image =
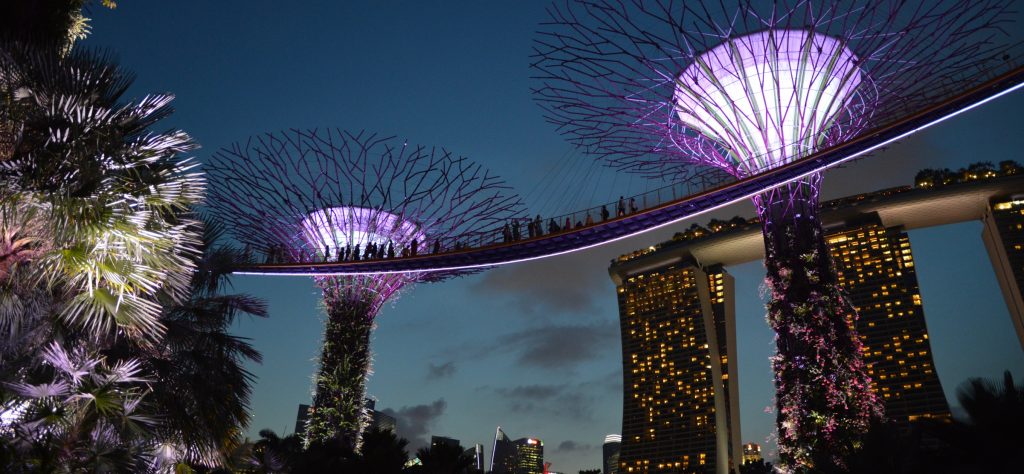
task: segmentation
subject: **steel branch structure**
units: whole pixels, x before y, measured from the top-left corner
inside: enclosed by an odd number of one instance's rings
[[[1000,28],[1008,11],[1008,2],[951,0],[926,2],[810,0],[774,3],[751,0],[704,2],[620,0],[570,0],[554,4],[536,42],[537,98],[549,118],[569,140],[618,169],[684,182],[702,169],[715,168],[744,181],[859,137],[866,131],[951,98],[950,84],[969,83],[1011,59]],[[881,409],[860,356],[861,344],[848,319],[857,315],[840,291],[818,217],[819,174],[811,174],[753,196],[762,223],[766,249],[768,321],[777,334],[777,354],[774,358],[780,462],[785,469],[802,472],[845,467],[844,459],[855,452],[871,423],[880,418]],[[630,442],[623,442],[622,466],[646,472],[645,462],[630,453]]]
[[[225,222],[254,259],[272,263],[377,261],[421,254],[465,241],[505,225],[509,219],[521,217],[522,205],[499,178],[473,162],[442,149],[414,146],[400,140],[364,132],[355,133],[339,130],[294,130],[260,135],[216,152],[207,168],[210,179],[210,207]],[[404,287],[415,282],[437,281],[464,273],[456,271],[316,277],[323,292],[328,317],[312,409],[306,431],[306,443],[340,441],[355,445],[362,430],[365,380],[369,367],[369,338],[374,319],[383,304]]]

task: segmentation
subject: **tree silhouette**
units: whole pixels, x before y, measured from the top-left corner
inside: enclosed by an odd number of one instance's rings
[[[462,446],[439,443],[428,447],[420,448],[416,453],[422,465],[410,468],[409,472],[417,474],[472,474],[473,459],[467,454]]]

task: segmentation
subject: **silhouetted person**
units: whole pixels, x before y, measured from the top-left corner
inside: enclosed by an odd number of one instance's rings
[[[549,218],[548,228],[548,232],[551,234],[555,233],[559,231],[558,225],[552,217],[550,220]]]
[[[440,239],[436,239],[433,248],[433,254],[439,254],[441,251],[441,244],[439,240]]]
[[[502,228],[502,233],[503,241],[507,243],[511,241],[511,230],[510,226],[507,221]]]
[[[629,199],[630,214],[635,214],[638,210],[634,196]]]
[[[520,240],[521,236],[520,221],[517,219],[512,222],[512,236],[514,241]]]
[[[360,260],[360,244],[356,243],[353,249],[352,258],[353,261],[357,261]]]
[[[621,217],[625,215],[626,211],[626,207],[624,199],[623,195],[622,197],[621,195],[618,201],[617,212],[617,217]]]
[[[394,247],[393,242],[389,241],[387,249],[387,257],[392,259],[396,256]]]
[[[414,238],[411,243],[410,253],[412,256],[416,256],[418,251],[418,239]]]
[[[527,229],[529,238],[531,238],[535,237],[535,229],[534,222],[530,219],[527,223]]]
[[[601,215],[602,221],[607,221],[610,216],[610,214],[607,208],[607,205],[603,205],[601,211]]]
[[[538,237],[542,235],[543,235],[543,222],[539,214],[537,214],[534,221],[534,225],[536,234]]]

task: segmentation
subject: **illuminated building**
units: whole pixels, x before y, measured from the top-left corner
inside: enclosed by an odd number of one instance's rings
[[[511,474],[544,474],[543,449],[543,443],[540,439],[532,438],[522,438],[513,442],[516,449],[515,467]]]
[[[644,256],[644,269],[632,272],[615,262],[608,271],[617,286],[622,340],[624,375],[623,427],[619,472],[711,472],[724,474],[735,470],[738,459],[730,459],[731,446],[739,446],[739,417],[737,400],[737,380],[734,336],[733,279],[720,268],[702,269],[692,259],[668,258],[656,252]]]
[[[463,453],[473,459],[472,467],[482,473],[484,470],[485,461],[484,460],[484,449],[482,445],[482,444],[477,443]]]
[[[620,458],[621,444],[622,435],[614,434],[608,434],[605,439],[602,448],[603,454],[603,474],[618,474],[619,471],[618,466]]]
[[[761,449],[759,445],[755,443],[747,443],[742,446],[743,453],[742,458],[743,464],[754,462],[758,462],[762,460]]]
[[[827,240],[836,266],[839,282],[859,314],[857,330],[862,342],[863,357],[872,380],[872,387],[885,404],[886,416],[898,422],[934,417],[949,418],[949,409],[934,365],[908,233],[897,227],[884,227],[873,213],[840,229],[827,229]]]
[[[992,199],[983,218],[984,227],[982,237],[994,268],[996,277],[1003,295],[1020,342],[1024,348],[1024,296],[1021,291],[1024,286],[1024,201],[1012,198]]]
[[[499,425],[496,430],[492,451],[491,463],[488,471],[494,474],[511,474],[515,468],[516,450],[514,444],[503,431]]]
[[[535,438],[523,438],[512,441],[499,426],[496,430],[489,472],[495,474],[544,474],[543,451],[543,442]]]

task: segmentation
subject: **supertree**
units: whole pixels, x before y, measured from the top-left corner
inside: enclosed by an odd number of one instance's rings
[[[907,116],[908,111],[920,110],[974,84],[989,70],[1004,68],[1009,57],[999,38],[1008,2],[991,0],[908,2],[899,0],[766,2],[753,0],[706,2],[618,0],[568,1],[554,3],[535,43],[536,86],[534,92],[547,117],[569,140],[615,168],[682,182],[709,166],[739,179],[777,168]],[[857,313],[840,291],[818,217],[819,174],[814,174],[753,196],[762,223],[766,254],[767,320],[776,333],[777,352],[772,361],[775,373],[778,439],[781,465],[795,471],[844,466],[843,459],[855,451],[872,421],[883,416],[860,355],[861,345],[853,327]]]
[[[474,238],[502,227],[507,219],[519,217],[521,204],[500,179],[473,162],[441,149],[410,145],[404,141],[365,132],[354,133],[340,130],[292,130],[284,132],[263,134],[215,153],[206,169],[211,180],[210,205],[214,213],[226,222],[237,240],[251,249],[261,249],[267,260],[275,263],[374,259],[425,254],[451,242]],[[374,321],[382,305],[404,287],[417,282],[434,282],[462,274],[456,272],[422,272],[412,273],[319,276],[314,279],[323,293],[327,316],[314,397],[305,435],[307,443],[340,440],[352,447],[357,445],[363,422],[365,383],[370,363],[369,340]]]

